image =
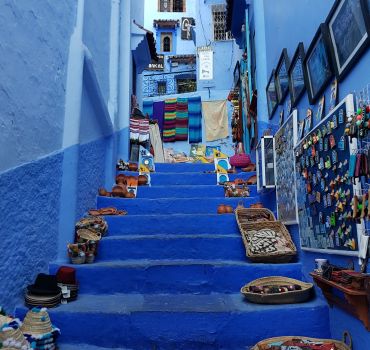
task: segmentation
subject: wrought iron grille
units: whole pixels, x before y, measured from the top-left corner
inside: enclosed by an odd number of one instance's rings
[[[214,41],[221,41],[230,40],[233,38],[231,33],[230,31],[226,31],[226,6],[224,5],[213,5],[212,8],[213,19],[213,23]]]

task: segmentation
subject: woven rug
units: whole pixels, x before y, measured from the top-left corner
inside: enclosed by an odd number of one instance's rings
[[[176,97],[171,99],[166,99],[165,102],[164,128],[163,133],[163,142],[174,142],[176,139],[176,115],[177,101]]]
[[[188,139],[188,102],[187,98],[178,98],[177,100],[176,121],[176,131],[175,140],[178,141],[187,141]]]
[[[188,99],[188,107],[189,129],[189,143],[197,143],[202,142],[202,110],[201,97],[193,97]]]

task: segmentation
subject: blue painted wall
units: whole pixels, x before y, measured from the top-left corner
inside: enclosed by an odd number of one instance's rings
[[[103,0],[85,0],[85,13],[84,24],[83,41],[91,53],[94,61],[96,72],[103,96],[106,103],[108,102],[109,92],[109,61],[110,37],[111,1]]]
[[[292,57],[299,42],[302,41],[307,50],[319,24],[324,21],[329,12],[333,2],[332,0],[325,1],[299,0],[279,0],[278,6],[273,2],[266,0],[262,1],[254,1],[251,7],[253,17],[251,23],[255,24],[256,35],[257,67],[257,79],[259,95],[258,110],[258,117],[261,122],[259,132],[262,133],[264,128],[269,127],[275,128],[279,121],[279,114],[282,109],[286,110],[286,101],[278,107],[271,121],[268,120],[265,88],[272,70],[276,66],[283,48],[287,48],[289,57]],[[362,350],[368,348],[370,341],[370,333],[366,331],[361,322],[349,315],[336,308],[330,309],[331,333],[334,338],[340,338],[344,330],[349,330],[354,340],[354,350]],[[370,51],[368,50],[349,74],[339,85],[339,100],[343,99],[346,95],[354,91],[359,91],[369,83],[368,74],[368,69],[370,62]],[[310,280],[309,272],[314,270],[314,258],[327,258],[331,263],[346,266],[349,260],[353,261],[358,269],[357,259],[334,255],[312,253],[301,251],[300,258],[303,263],[305,279]],[[317,104],[313,106],[309,104],[307,94],[304,94],[297,107],[299,120],[304,119],[307,108],[312,108],[315,116]],[[298,225],[289,226],[292,236],[298,237]],[[329,88],[325,91],[326,105],[324,114],[328,113]],[[313,122],[315,126],[316,121],[314,116]]]
[[[101,0],[86,0],[83,14],[84,24],[81,48],[86,47],[84,65],[81,76],[72,76],[77,84],[81,83],[81,93],[73,96],[76,101],[80,101],[80,109],[75,121],[80,130],[77,141],[67,146],[62,145],[65,121],[67,74],[71,36],[75,29],[79,1],[73,2],[22,0],[16,2],[6,0],[0,4],[0,29],[3,34],[0,46],[0,128],[1,132],[0,149],[0,219],[3,223],[0,244],[0,278],[2,285],[0,292],[0,304],[10,312],[23,296],[24,288],[33,281],[38,272],[47,272],[49,262],[58,258],[63,261],[67,260],[65,242],[72,240],[74,222],[90,208],[95,206],[97,188],[112,183],[113,176],[109,174],[116,160],[118,134],[125,129],[123,122],[117,122],[114,136],[107,105],[110,95],[111,1]],[[64,231],[59,224],[65,217],[60,208],[75,207]],[[123,7],[122,22],[130,24],[130,11]],[[71,182],[76,182],[77,190],[71,197],[66,189]],[[121,90],[129,99],[129,87]],[[129,35],[129,29],[121,34]]]
[[[53,152],[61,148],[64,114],[66,73],[68,56],[69,41],[75,18],[76,7],[75,2],[21,0],[19,1],[2,1],[0,5],[0,30],[1,34],[0,55],[0,135],[0,172]]]

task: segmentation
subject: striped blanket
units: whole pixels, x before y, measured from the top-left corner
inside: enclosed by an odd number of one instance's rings
[[[164,123],[163,138],[163,142],[174,142],[176,139],[176,118],[177,100],[176,98],[173,98],[165,100],[165,108]]]
[[[176,131],[175,140],[178,141],[187,141],[188,139],[188,102],[187,98],[178,98],[177,100],[176,121]]]
[[[188,106],[189,128],[189,143],[195,143],[202,142],[202,110],[201,97],[194,97],[188,99]]]

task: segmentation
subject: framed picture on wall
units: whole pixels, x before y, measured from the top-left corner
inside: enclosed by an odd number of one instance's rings
[[[276,90],[275,77],[275,70],[273,70],[266,88],[267,103],[268,107],[269,119],[271,119],[278,105],[277,94]]]
[[[289,58],[287,53],[287,49],[283,49],[283,50],[279,59],[277,67],[275,72],[276,76],[276,87],[278,99],[278,104],[282,104],[285,98],[289,91],[289,87],[288,70],[290,63]]]
[[[316,33],[306,54],[304,61],[304,68],[306,72],[307,80],[307,90],[310,104],[314,104],[319,96],[320,97],[329,83],[333,76],[333,72],[332,63],[330,55],[329,41],[330,41],[328,29],[325,24],[320,24],[320,26]]]
[[[305,90],[305,75],[303,66],[303,62],[305,55],[303,42],[300,42],[295,52],[290,65],[288,69],[289,87],[290,95],[292,103],[292,107],[296,106],[303,94]]]
[[[368,6],[369,0],[336,0],[334,5],[327,18],[326,23],[328,27],[331,41],[330,49],[334,64],[334,69],[338,80],[342,80],[357,61],[368,46],[370,41],[370,28]]]

